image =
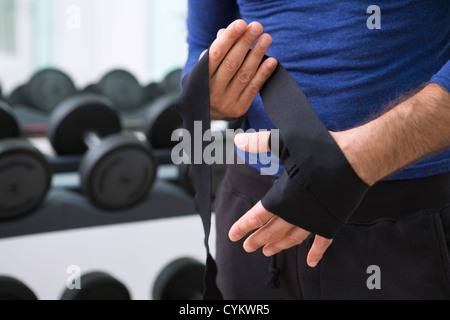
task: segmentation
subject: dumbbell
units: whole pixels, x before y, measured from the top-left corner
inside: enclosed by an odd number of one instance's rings
[[[61,300],[131,300],[130,294],[126,286],[118,280],[105,272],[91,272],[81,276],[79,281],[81,285],[81,289],[65,289],[61,297]]]
[[[153,103],[148,106],[148,111],[143,124],[143,132],[149,144],[156,149],[171,149],[180,142],[177,141],[171,141],[172,133],[177,129],[182,128],[183,121],[176,107],[176,102],[179,95],[178,93],[171,93],[163,96],[154,101]]]
[[[48,138],[55,151],[58,155],[79,155],[84,154],[79,169],[82,190],[96,207],[108,210],[118,210],[132,206],[143,200],[150,190],[156,178],[157,162],[149,145],[134,136],[122,134],[121,119],[110,101],[101,95],[84,93],[66,99],[55,109],[49,120]]]
[[[205,266],[194,259],[188,257],[184,257],[175,260],[166,265],[158,275],[154,283],[152,290],[152,296],[154,300],[201,300],[202,298],[204,285],[203,286],[203,281]]]
[[[157,82],[150,82],[144,89],[144,95],[145,99],[144,100],[144,104],[150,103],[154,102],[154,101],[163,96],[167,93],[161,83]],[[143,105],[143,108],[147,106]]]
[[[180,68],[175,68],[166,74],[160,85],[166,93],[179,93],[181,90],[181,85],[182,69]]]
[[[8,276],[0,276],[0,300],[5,301],[17,300],[28,301],[37,300],[35,293],[25,284],[19,280]]]
[[[158,93],[152,85],[147,89],[142,87],[134,75],[128,71],[121,69],[114,69],[104,75],[98,83],[89,85],[82,91],[88,93],[97,93],[103,95],[109,99],[118,110],[123,111],[131,111],[139,107],[146,102],[148,98]]]
[[[45,156],[27,141],[19,138],[20,134],[20,130],[17,122],[13,115],[10,107],[5,103],[0,101],[0,211],[0,220],[13,219],[26,215],[38,208],[45,198],[51,185],[52,175],[51,168]]]
[[[128,71],[117,69],[109,72],[103,76],[98,85],[99,93],[110,99],[117,108],[121,110],[131,110],[140,106],[144,100],[144,92],[136,77]]]
[[[6,101],[9,105],[13,107],[19,105],[25,105],[27,104],[25,96],[25,89],[26,85],[21,85],[17,86],[9,95],[6,100]]]
[[[73,95],[77,92],[75,85],[69,76],[65,73],[63,71],[52,68],[47,68],[34,73],[27,83],[16,87],[9,96],[7,100],[9,104],[13,106],[18,105],[23,105],[37,109],[37,110],[46,114],[50,113],[61,101]]]
[[[33,75],[26,85],[24,92],[25,92],[26,100],[30,106],[35,107],[43,112],[50,113],[60,102],[76,93],[76,88],[73,82],[67,74],[59,70],[50,68],[39,71]]]

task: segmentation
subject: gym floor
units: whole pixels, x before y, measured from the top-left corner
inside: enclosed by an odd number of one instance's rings
[[[193,215],[152,221],[82,229],[5,239],[0,240],[0,256],[3,257],[0,269],[0,274],[15,277],[28,285],[41,300],[58,300],[66,288],[66,284],[71,274],[67,273],[70,266],[78,266],[82,274],[99,270],[108,273],[125,284],[129,291],[133,300],[151,300],[153,285],[160,271],[172,261],[181,257],[188,257],[196,259],[203,263],[205,258],[203,243],[203,228],[199,217]],[[214,248],[213,235],[210,248]]]

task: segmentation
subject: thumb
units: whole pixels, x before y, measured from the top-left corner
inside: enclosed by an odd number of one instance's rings
[[[269,131],[260,131],[262,132],[248,133],[242,133],[235,135],[234,142],[237,148],[244,151],[252,153],[259,153],[270,152],[269,143],[270,136],[271,132]]]

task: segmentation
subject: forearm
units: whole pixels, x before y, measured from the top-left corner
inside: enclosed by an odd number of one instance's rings
[[[402,168],[450,147],[450,95],[448,91],[437,84],[432,83],[425,87],[419,92],[378,118],[366,124],[346,131],[331,133],[355,171],[368,185],[372,185]]]

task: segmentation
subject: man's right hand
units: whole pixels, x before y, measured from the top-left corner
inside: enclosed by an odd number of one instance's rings
[[[229,120],[240,117],[246,113],[250,107],[254,99],[277,66],[277,61],[273,58],[269,58],[261,64],[261,62],[272,42],[272,37],[268,34],[263,34],[263,26],[257,22],[253,22],[248,25],[244,20],[236,20],[225,29],[219,30],[216,40],[212,43],[209,52],[210,98],[211,114],[211,118],[215,120]],[[248,52],[253,45],[252,51],[248,54]]]

